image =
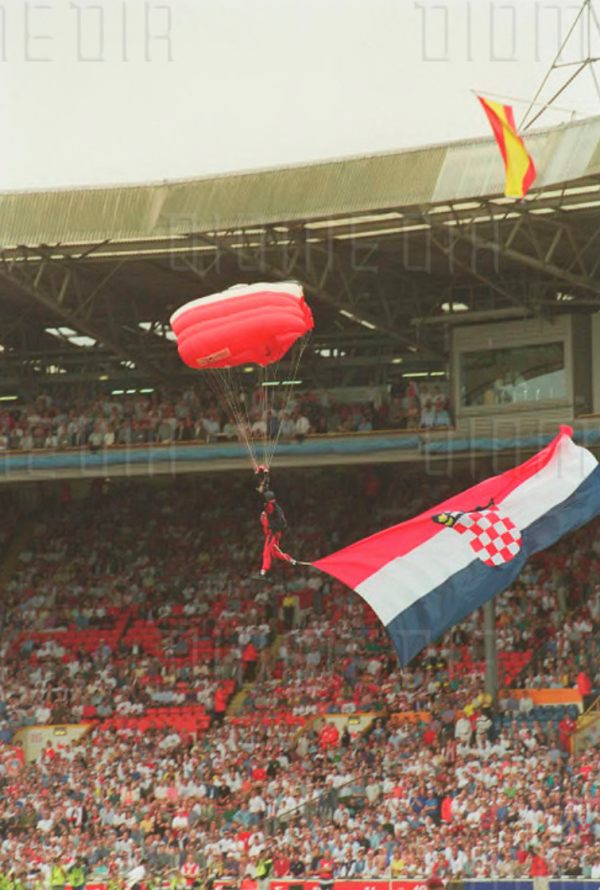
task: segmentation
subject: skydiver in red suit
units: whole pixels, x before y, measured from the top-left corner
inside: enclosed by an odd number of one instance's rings
[[[279,559],[292,565],[298,564],[290,555],[281,550],[280,542],[283,531],[288,527],[283,510],[277,503],[275,493],[269,488],[270,482],[268,469],[260,465],[255,472],[260,478],[257,489],[264,497],[264,507],[261,513],[260,520],[265,536],[260,574],[263,578],[271,568],[273,559]]]

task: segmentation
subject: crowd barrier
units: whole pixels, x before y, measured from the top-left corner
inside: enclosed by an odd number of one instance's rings
[[[514,689],[506,690],[500,693],[500,698],[513,698],[518,699],[526,697],[531,699],[534,705],[566,705],[573,704],[581,708],[582,704],[582,699],[581,695],[577,689],[567,688],[554,688],[538,688]]]
[[[378,879],[364,880],[336,880],[333,884],[333,890],[432,890],[433,886],[450,890],[542,890],[542,886],[548,890],[600,890],[600,880],[566,879],[543,879],[497,880],[486,879],[476,880],[461,879],[445,880],[384,880]],[[321,890],[318,879],[301,880],[297,881],[271,879],[268,890]],[[230,890],[232,885],[215,883],[214,890]]]
[[[0,452],[0,478],[10,479],[11,475],[49,470],[72,470],[99,473],[122,466],[152,468],[167,464],[224,460],[247,460],[246,447],[236,443],[217,443],[207,444],[170,443],[166,444],[115,446],[94,453],[86,448],[61,451],[37,450],[26,452]],[[310,436],[302,441],[278,442],[276,455],[279,459],[328,455],[341,457],[405,451],[416,451],[422,454],[450,454],[464,452],[487,452],[537,450],[550,442],[554,435],[540,435],[509,438],[460,438],[452,431],[397,431],[342,435],[330,434]],[[597,445],[600,441],[600,429],[574,431],[574,440],[586,446]]]
[[[402,880],[379,880],[373,879],[367,881],[345,880],[336,880],[333,884],[333,890],[430,890],[424,881]],[[320,884],[317,879],[309,880],[302,882],[294,882],[280,881],[271,879],[270,890],[319,890]]]
[[[464,452],[489,452],[530,450],[536,451],[546,446],[554,438],[555,433],[550,434],[526,435],[509,438],[489,438],[485,437],[437,439],[433,441],[425,441],[422,446],[423,452],[427,454],[448,454]],[[586,447],[597,445],[600,441],[600,429],[593,429],[589,430],[576,430],[573,435],[574,441]]]
[[[536,879],[503,880],[483,879],[443,879],[402,880],[396,879],[334,880],[332,890],[435,890],[491,890],[600,890],[600,880],[536,878]],[[319,878],[301,879],[271,879],[267,881],[261,881],[245,878],[241,881],[224,879],[214,881],[213,890],[271,890],[320,890]],[[85,886],[85,890],[107,890],[107,884],[102,882],[88,882]],[[72,890],[68,884],[64,890]]]
[[[116,447],[95,452],[84,449],[73,451],[33,451],[25,453],[0,453],[0,476],[10,477],[11,473],[26,471],[38,471],[51,469],[102,470],[122,465],[133,466],[143,465],[148,467],[192,461],[237,460],[247,460],[247,449],[243,446],[231,443],[201,444],[189,445],[182,443],[171,443],[167,445]],[[419,450],[421,439],[417,436],[400,434],[390,436],[383,435],[336,437],[327,436],[308,438],[301,442],[280,442],[277,447],[278,458],[293,457],[358,455],[403,450]]]

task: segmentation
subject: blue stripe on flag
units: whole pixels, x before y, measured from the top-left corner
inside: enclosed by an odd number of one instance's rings
[[[522,546],[518,555],[502,566],[490,567],[477,558],[465,568],[449,578],[398,615],[386,626],[402,665],[406,665],[423,648],[439,638],[442,633],[506,588],[516,579],[528,558],[535,553],[549,547],[565,534],[583,525],[600,513],[600,467],[599,465],[567,499],[542,516],[522,531]]]

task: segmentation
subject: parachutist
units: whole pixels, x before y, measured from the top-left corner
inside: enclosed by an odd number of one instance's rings
[[[268,467],[264,465],[258,465],[255,470],[255,475],[257,476],[258,482],[257,491],[262,494],[270,487],[269,481],[270,477]]]
[[[279,559],[292,565],[297,565],[296,561],[288,554],[281,550],[280,545],[281,536],[287,527],[287,522],[282,508],[277,504],[276,497],[273,491],[264,485],[265,477],[257,489],[264,496],[264,506],[260,519],[265,537],[263,548],[262,566],[260,572],[261,577],[265,577],[267,573],[271,568],[273,559]]]

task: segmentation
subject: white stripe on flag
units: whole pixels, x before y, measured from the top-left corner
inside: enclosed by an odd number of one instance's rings
[[[450,528],[444,528],[412,551],[385,564],[356,587],[356,592],[364,598],[385,625],[406,609],[477,559],[466,538]],[[596,459],[589,451],[574,444],[566,435],[558,445],[551,461],[541,470],[512,491],[500,504],[500,510],[512,519],[520,530],[524,530],[536,520],[568,498],[593,471],[597,465]],[[465,504],[466,511],[477,505]]]
[[[357,586],[356,590],[368,603],[382,622],[386,625],[401,612],[441,584],[449,577],[469,565],[476,557],[466,538],[450,528],[443,528],[438,533],[410,552],[387,563]]]
[[[512,491],[502,502],[501,509],[509,515],[522,531],[543,515],[567,499],[594,470],[598,463],[595,457],[587,449],[577,446],[569,437],[564,436],[558,444],[552,460],[541,470]]]

